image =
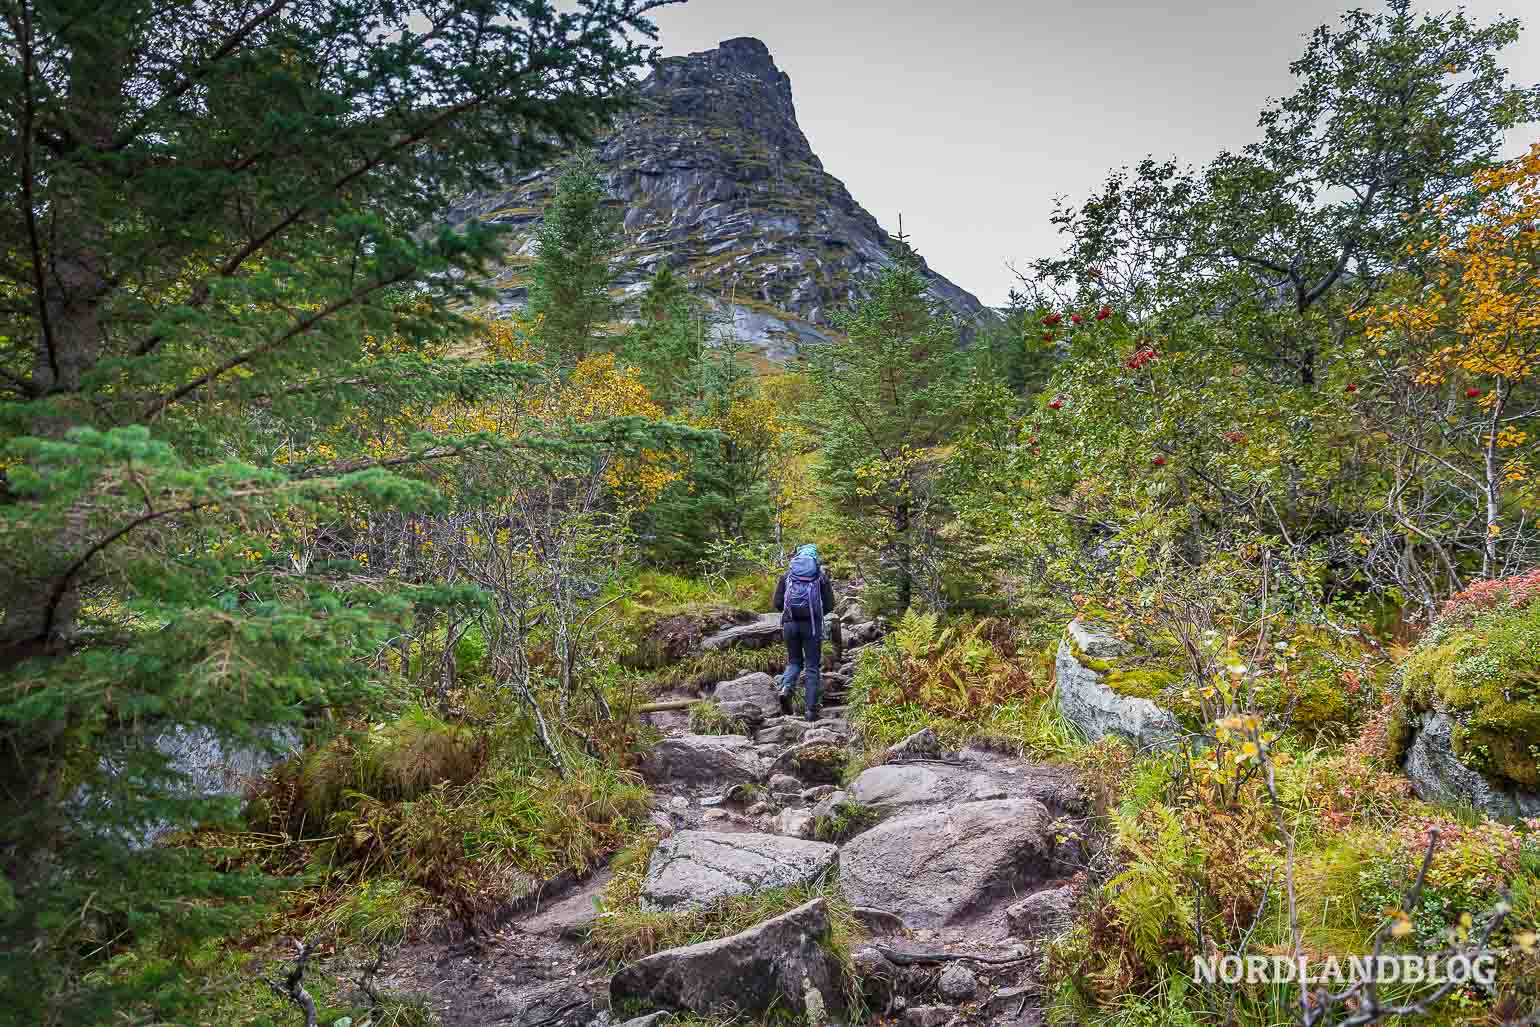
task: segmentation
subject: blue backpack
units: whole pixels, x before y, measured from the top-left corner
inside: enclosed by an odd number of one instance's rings
[[[822,571],[815,557],[799,555],[793,558],[787,570],[784,603],[785,608],[799,619],[805,618],[816,624],[822,624],[824,612],[822,608],[820,581]]]

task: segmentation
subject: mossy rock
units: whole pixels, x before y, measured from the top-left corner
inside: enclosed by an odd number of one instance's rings
[[[1540,601],[1517,608],[1503,606],[1439,624],[1427,634],[1401,668],[1402,698],[1408,714],[1445,712],[1454,719],[1453,748],[1460,761],[1502,787],[1532,792],[1540,791]]]

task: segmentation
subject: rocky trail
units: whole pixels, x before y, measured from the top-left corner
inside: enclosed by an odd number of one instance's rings
[[[928,730],[874,755],[878,761],[844,783],[847,762],[863,748],[843,705],[862,647],[880,637],[883,626],[846,607],[843,654],[826,659],[824,704],[818,721],[782,716],[769,673],[741,673],[681,699],[708,697],[743,726],[742,734],[692,734],[685,711],[669,708],[645,714],[663,735],[642,768],[655,794],[652,817],[662,837],[648,865],[639,900],[644,911],[675,910],[768,889],[798,886],[837,888],[864,931],[851,952],[864,1008],[846,1000],[843,971],[825,944],[831,913],[822,897],[726,939],[664,951],[617,969],[583,943],[609,872],[548,887],[537,903],[498,929],[454,944],[421,943],[399,951],[379,980],[393,990],[426,995],[447,1026],[497,1024],[513,1027],[593,1027],[663,1023],[654,1013],[758,1020],[770,1014],[828,1023],[875,1021],[919,1027],[1038,1024],[1042,1000],[1034,978],[1043,940],[1066,928],[1085,859],[1087,803],[1072,772],[977,749],[946,753]],[[779,641],[778,625],[768,617],[707,637],[702,648],[761,648]]]

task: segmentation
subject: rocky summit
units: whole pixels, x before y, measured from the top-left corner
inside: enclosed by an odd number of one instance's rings
[[[773,359],[788,359],[800,344],[827,338],[832,314],[860,294],[867,280],[894,259],[891,237],[820,162],[798,124],[789,80],[760,39],[739,38],[723,41],[717,49],[660,61],[641,87],[642,103],[597,141],[597,154],[608,192],[622,211],[626,243],[615,288],[632,295],[665,260],[722,314],[731,316],[736,336]],[[553,166],[522,175],[501,192],[476,198],[456,212],[460,219],[478,218],[511,227],[507,261],[496,279],[503,311],[523,305],[536,231],[560,170]],[[974,296],[925,266],[932,296],[961,319],[965,336],[980,319],[995,316]]]

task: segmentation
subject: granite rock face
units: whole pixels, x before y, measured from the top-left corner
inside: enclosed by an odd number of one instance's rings
[[[827,339],[832,313],[848,304],[874,273],[895,260],[888,233],[821,164],[798,124],[788,75],[778,69],[763,41],[736,37],[713,50],[662,60],[641,88],[642,106],[621,118],[597,142],[598,158],[608,191],[621,215],[626,243],[620,262],[629,269],[613,285],[630,296],[664,260],[732,322],[737,336],[773,359],[788,359],[803,345]],[[471,199],[456,212],[457,221],[476,219],[510,226],[507,261],[495,282],[503,309],[520,308],[527,298],[526,272],[542,210],[554,193],[558,170],[546,167],[510,182],[504,191]],[[962,320],[966,329],[994,315],[974,296],[925,267],[931,297]]]

